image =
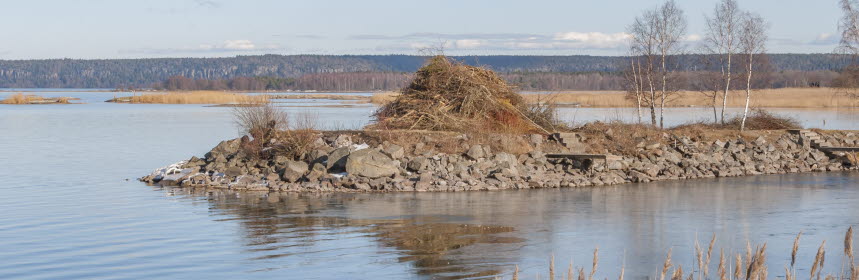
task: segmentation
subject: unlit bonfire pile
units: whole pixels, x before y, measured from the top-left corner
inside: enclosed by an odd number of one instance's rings
[[[428,60],[427,64],[417,71],[414,78],[395,100],[380,108],[375,115],[377,122],[370,127],[378,129],[394,129],[452,131],[472,131],[479,129],[484,131],[525,133],[532,132],[546,132],[544,126],[553,120],[544,120],[545,116],[533,116],[523,98],[509,85],[494,72],[483,68],[465,65],[442,56],[437,56]]]
[[[304,160],[296,161],[280,156],[269,159],[254,159],[246,156],[240,147],[242,139],[223,141],[201,159],[196,157],[155,171],[141,180],[152,184],[244,190],[277,191],[452,191],[576,187],[678,179],[701,178],[856,169],[856,155],[848,153],[826,153],[814,147],[801,135],[776,131],[770,142],[761,136],[752,142],[740,139],[696,142],[682,136],[671,145],[641,142],[638,146],[638,154],[606,162],[578,162],[567,159],[557,160],[547,158],[543,148],[558,145],[538,135],[532,135],[529,139],[533,149],[529,152],[520,154],[496,152],[482,145],[463,146],[463,153],[439,153],[426,141],[404,146],[389,144],[370,145],[353,142],[348,134],[335,135],[318,138],[315,147]],[[849,145],[859,144],[859,137],[851,133],[839,133],[835,135],[824,135],[828,142]]]

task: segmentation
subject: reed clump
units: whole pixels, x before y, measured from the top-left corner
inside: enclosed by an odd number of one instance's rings
[[[516,92],[513,87],[492,71],[484,68],[466,65],[443,56],[434,56],[428,60],[427,64],[418,70],[410,84],[392,101],[384,105],[374,114],[375,122],[370,128],[383,129],[400,129],[468,132],[477,129],[490,132],[519,133],[548,133],[553,127],[545,127],[546,115],[532,115],[543,110],[532,111],[521,95]]]
[[[264,95],[250,95],[217,91],[192,91],[188,92],[177,92],[157,93],[137,95],[126,97],[120,97],[109,100],[107,102],[128,103],[163,104],[264,104],[269,102],[269,98]]]
[[[719,249],[719,260],[717,264],[718,280],[762,280],[769,279],[769,269],[767,265],[767,243],[754,247],[748,241],[744,253],[736,253],[733,264],[729,263],[730,256],[726,256],[723,249]],[[672,248],[669,249],[661,268],[656,272],[660,274],[655,278],[661,280],[696,280],[715,279],[707,276],[707,271],[711,265],[709,259],[715,249],[716,236],[714,234],[709,245],[706,249],[700,247],[696,238],[694,246],[694,262],[698,267],[686,275],[682,266],[672,262]],[[808,279],[815,280],[825,279],[854,280],[859,280],[859,267],[853,261],[853,234],[851,226],[845,235],[843,255],[844,264],[849,266],[848,272],[843,270],[835,274],[824,272],[826,255],[825,239],[820,245],[808,271]],[[583,267],[574,268],[571,259],[566,279],[590,280],[595,278],[599,260],[598,255],[598,250],[594,250],[592,269],[588,274]],[[800,241],[801,231],[794,240],[789,263],[784,265],[784,274],[777,277],[788,280],[797,280],[796,267]],[[549,274],[554,276],[554,256],[551,257],[549,267]],[[625,273],[625,265],[618,269],[618,279],[623,280]],[[516,265],[513,279],[518,279],[519,269]],[[574,272],[578,272],[577,278],[574,278]]]
[[[270,158],[276,156],[285,156],[290,159],[299,160],[303,159],[314,146],[319,134],[314,119],[308,115],[300,115],[295,119],[291,120],[288,114],[270,104],[265,104],[260,106],[238,107],[234,109],[234,115],[236,122],[242,133],[247,136],[242,139],[242,147],[246,156],[253,158]]]
[[[0,100],[0,104],[16,105],[33,104],[71,104],[70,100],[80,100],[77,98],[67,97],[63,97],[49,98],[37,95],[17,93],[18,94],[13,94],[2,100]]]

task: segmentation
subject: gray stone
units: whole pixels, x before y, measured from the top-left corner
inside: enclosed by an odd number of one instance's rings
[[[228,168],[227,168],[224,173],[228,176],[231,177],[236,177],[245,174],[245,170],[244,170],[240,167],[236,166],[232,166]]]
[[[477,160],[484,157],[485,155],[483,147],[480,145],[474,145],[467,151],[466,156],[474,160]]]
[[[337,136],[337,137],[334,141],[334,147],[338,148],[351,146],[353,143],[350,135],[341,134]]]
[[[327,174],[326,170],[327,170],[325,166],[320,163],[314,163],[310,171],[306,176],[307,179],[311,181],[315,181]]]
[[[399,172],[399,169],[393,160],[386,155],[373,149],[366,149],[353,152],[347,157],[345,169],[350,175],[370,178],[374,178],[391,176]]]
[[[283,180],[291,183],[296,182],[308,171],[308,167],[307,163],[300,161],[287,161],[284,166],[284,168],[281,174],[281,177]]]
[[[417,172],[425,169],[428,167],[429,161],[427,158],[419,156],[414,158],[408,162],[407,167],[409,170]]]
[[[350,147],[342,147],[336,149],[329,154],[327,158],[327,163],[326,168],[332,172],[341,172],[345,170],[347,157],[350,153]]]
[[[393,159],[399,159],[403,157],[405,152],[404,148],[398,145],[394,144],[389,144],[391,145],[387,145],[383,150],[383,154],[384,153]]]

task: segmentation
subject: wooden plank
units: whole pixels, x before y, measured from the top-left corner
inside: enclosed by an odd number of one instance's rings
[[[832,152],[859,152],[859,147],[822,147],[819,149]]]
[[[622,160],[621,156],[601,154],[546,154],[546,158],[557,158],[580,159],[592,159],[613,160]]]

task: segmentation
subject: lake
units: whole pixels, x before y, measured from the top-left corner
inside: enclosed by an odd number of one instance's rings
[[[501,276],[508,280],[518,264],[522,279],[547,278],[549,260],[553,255],[560,275],[571,261],[590,270],[593,249],[599,247],[600,262],[596,278],[616,278],[622,265],[627,279],[656,279],[667,251],[673,249],[673,262],[691,272],[694,262],[693,247],[696,236],[705,248],[712,234],[717,234],[716,248],[724,248],[727,255],[744,251],[747,240],[756,245],[767,241],[770,278],[781,277],[784,265],[789,263],[791,245],[797,232],[804,231],[798,258],[798,275],[806,275],[820,242],[827,239],[826,272],[838,273],[844,233],[848,226],[859,224],[859,175],[855,172],[817,173],[663,182],[592,188],[456,193],[344,194],[282,194],[174,189],[147,186],[134,180],[155,168],[204,153],[222,140],[238,136],[229,108],[192,105],[103,104],[114,93],[48,93],[44,96],[80,96],[87,105],[55,105],[0,106],[0,211],[0,279],[125,279],[129,278],[214,279],[259,278],[302,279],[475,278]],[[284,110],[315,115],[323,128],[359,128],[368,122],[374,107],[318,108],[292,106]],[[786,110],[779,113],[792,114],[840,128],[857,129],[857,112]],[[565,117],[584,121],[585,117],[612,119],[615,111],[631,119],[626,109],[581,109]],[[331,104],[329,100],[306,100],[298,104]],[[698,109],[684,108],[676,114],[689,116]]]

